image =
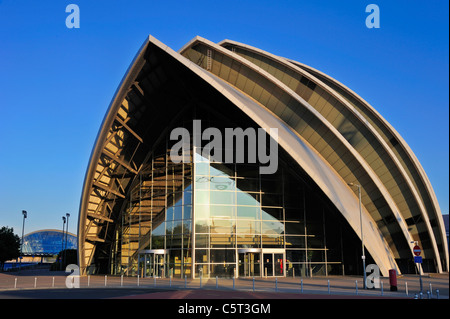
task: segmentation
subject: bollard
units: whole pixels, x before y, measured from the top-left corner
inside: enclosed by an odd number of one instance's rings
[[[391,269],[390,268],[389,273],[390,291],[397,291],[397,276],[396,271],[395,269]]]
[[[255,279],[253,276],[253,293],[255,290]]]
[[[105,277],[104,284],[106,288],[107,285],[107,275],[105,275]]]
[[[355,281],[355,285],[356,295],[358,295],[358,283],[356,279]]]
[[[428,299],[431,299],[430,291],[428,289],[427,292]]]
[[[138,273],[137,278],[137,286],[140,286],[140,277]]]
[[[88,279],[87,284],[88,288],[90,285],[90,275],[88,275]]]
[[[14,289],[18,288],[17,287],[17,278],[15,278]]]
[[[216,289],[218,289],[218,276],[216,276]]]
[[[172,287],[172,276],[169,276],[169,287]]]
[[[421,300],[422,298],[423,300],[423,294],[422,290],[419,294]]]
[[[235,290],[235,277],[233,277],[233,290]]]
[[[406,296],[408,296],[408,286],[407,282],[405,282],[405,286]]]
[[[437,289],[436,292],[437,299],[439,299],[439,289]]]
[[[278,292],[278,287],[277,278],[275,278],[275,291]]]
[[[34,283],[34,287],[36,290],[37,281],[37,277],[35,277]]]
[[[301,286],[301,293],[303,293],[303,279],[301,279],[301,284],[300,282]]]
[[[54,288],[54,285],[55,279],[53,276],[52,281],[52,288]]]
[[[328,281],[328,294],[330,294],[330,282],[328,279],[327,283]]]
[[[123,285],[123,273],[121,276],[121,288]]]
[[[432,285],[433,284],[429,283],[429,288],[431,296],[433,293],[432,289]]]
[[[381,296],[383,296],[384,295],[383,282],[381,282]]]
[[[152,277],[154,278],[154,287],[156,287],[156,276]]]

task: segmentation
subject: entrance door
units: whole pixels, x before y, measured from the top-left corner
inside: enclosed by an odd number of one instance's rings
[[[271,253],[265,253],[263,254],[264,264],[264,274],[266,277],[269,276],[273,276],[273,254]]]
[[[165,250],[146,250],[139,254],[139,264],[138,262],[139,270],[139,274],[143,277],[155,277],[164,278],[165,276],[166,264],[165,260],[166,252]]]
[[[238,252],[238,276],[243,277],[253,277],[261,275],[261,249],[239,249]]]
[[[251,277],[260,276],[260,253],[248,252],[244,252],[246,253],[240,253],[239,256],[239,276],[247,277]]]
[[[278,254],[274,253],[274,276],[283,276],[284,274],[284,261],[283,254]]]
[[[152,256],[154,256],[154,277],[163,278],[165,277],[165,264],[164,260],[165,255],[163,254],[156,254],[156,253]]]
[[[284,276],[284,266],[285,268],[284,261],[284,252],[264,252],[263,250],[263,268],[264,276],[268,277],[277,276]]]

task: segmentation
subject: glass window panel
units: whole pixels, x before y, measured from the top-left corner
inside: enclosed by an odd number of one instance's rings
[[[174,206],[181,206],[183,204],[182,201],[182,195],[184,195],[180,192],[178,192],[174,194],[174,199],[175,201]]]
[[[283,234],[284,232],[284,224],[280,222],[276,221],[263,221],[262,224],[262,233],[265,234]]]
[[[183,210],[182,206],[175,206],[173,209],[173,219],[176,220],[181,220],[182,218],[182,210]]]
[[[191,219],[192,217],[192,206],[188,205],[190,206],[184,206],[183,210],[184,210],[183,212],[184,216],[182,217],[186,220],[187,219]]]
[[[233,218],[235,215],[235,207],[230,205],[226,205],[228,206],[211,206],[210,209],[210,215],[216,217],[229,218]]]
[[[163,222],[155,228],[152,232],[152,235],[164,235],[165,233],[165,223]]]
[[[309,248],[323,248],[324,246],[324,241],[322,236],[318,235],[308,235],[307,240],[308,249]],[[309,228],[308,231],[309,233]]]
[[[285,225],[285,230],[286,234],[302,235],[306,232],[305,231],[304,223],[300,222],[286,222]]]
[[[285,211],[285,219],[288,220],[293,221],[297,221],[304,220],[303,210],[299,208],[286,208]]]
[[[232,219],[220,219],[216,218],[211,221],[210,232],[213,233],[220,233],[231,234],[235,233],[235,221]]]
[[[261,179],[261,190],[265,193],[273,193],[282,194],[283,190],[283,185],[280,178],[280,180],[269,180],[265,178],[266,179]]]
[[[284,236],[282,235],[271,235],[263,234],[262,237],[262,246],[265,248],[284,248]]]
[[[233,277],[234,275],[234,271],[236,264],[234,263],[228,264],[224,263],[226,264],[211,264],[211,276],[226,277]]]
[[[191,249],[192,247],[192,239],[191,235],[183,235],[183,248],[187,249]]]
[[[283,203],[282,196],[281,194],[268,194],[264,193],[263,195],[262,193],[262,206],[273,206],[282,207]]]
[[[236,180],[237,184],[237,189],[243,191],[248,191],[259,192],[260,188],[259,187],[259,181],[258,179],[246,178],[239,178]]]
[[[304,236],[286,236],[286,248],[305,248],[306,246],[306,241]]]
[[[182,236],[176,235],[172,235],[174,236],[167,236],[166,239],[166,247],[167,249],[180,248],[182,247]]]
[[[166,226],[166,230],[165,233],[166,235],[174,233],[173,232],[173,221],[167,221],[165,222]]]
[[[197,228],[195,229],[196,233],[209,233],[209,223],[210,225],[209,219],[205,219],[201,220],[196,220],[195,227]]]
[[[286,260],[292,262],[305,262],[306,260],[306,251],[304,250],[291,250],[287,249],[286,252]],[[285,240],[288,241],[288,239]],[[286,246],[287,248],[287,245]]]
[[[173,222],[173,233],[174,235],[178,234],[182,234],[183,230],[183,224],[182,220],[178,220]]]
[[[197,205],[195,209],[195,219],[202,219],[209,218],[209,212],[210,206],[206,205]]]
[[[260,240],[260,236],[258,235],[253,235],[237,234],[237,247],[240,248],[259,248],[261,247]]]
[[[209,191],[196,191],[195,196],[195,200],[196,204],[200,204],[209,205],[210,201],[209,196]]]
[[[209,247],[209,235],[207,234],[196,234],[195,238],[196,242],[195,243],[196,247],[200,248],[202,247],[206,248]]]
[[[258,207],[252,207],[238,206],[237,209],[237,216],[240,220],[240,218],[251,219],[260,219],[260,208]]]
[[[204,249],[196,249],[195,252],[195,262],[198,263],[208,263],[208,250]]]
[[[202,156],[201,155],[199,151],[200,150],[202,149],[198,148],[194,153],[195,158],[195,162],[207,162],[209,161],[208,158],[206,158]]]
[[[240,177],[259,178],[259,168],[257,165],[241,164],[237,164],[236,166],[237,172],[237,176]]]
[[[236,187],[235,186],[235,180],[231,178],[227,177],[218,176],[214,176],[210,178],[210,182],[209,185],[211,190],[219,190],[234,191]]]
[[[235,201],[235,192],[223,191],[211,191],[211,204],[224,205],[234,205]]]
[[[191,232],[191,226],[192,224],[190,220],[183,220],[182,226],[183,230],[182,229],[183,234],[190,234]]]
[[[169,207],[168,209],[167,207],[166,214],[166,220],[173,220],[173,212],[174,208],[173,207]]]
[[[208,190],[210,187],[210,178],[206,176],[197,176],[195,180],[196,181],[195,186],[197,190]]]
[[[250,220],[240,219],[237,221],[237,225],[236,232],[242,234],[242,233],[249,234],[260,234],[261,230],[261,222],[257,220]]]
[[[183,193],[184,200],[183,204],[186,205],[191,205],[192,203],[192,192],[190,191],[185,190]]]
[[[315,250],[309,249],[307,253],[308,255],[308,261],[311,262],[325,262],[325,251],[323,250]]]
[[[152,249],[162,249],[166,248],[164,246],[165,236],[157,235],[153,235],[152,238]]]
[[[187,177],[185,177],[184,181],[184,185],[185,187],[184,191],[189,192],[193,191],[192,190],[191,176]]]
[[[234,176],[234,164],[227,164],[215,163],[211,163],[211,168],[210,175],[213,176]]]
[[[279,220],[283,220],[283,209],[281,208],[263,208],[261,209],[262,215],[262,219],[265,220],[272,220],[274,219]]]
[[[201,162],[202,163],[196,163],[195,166],[195,175],[209,175],[209,163],[205,163]]]
[[[210,237],[210,247],[213,248],[233,248],[235,245],[235,235],[233,234],[211,234]]]
[[[258,206],[260,205],[258,200],[259,198],[259,194],[257,193],[248,193],[240,191],[238,191],[237,194],[237,204],[239,205],[254,206]]]
[[[230,263],[235,262],[236,258],[236,254],[234,249],[211,249],[210,252],[210,262],[213,263]]]

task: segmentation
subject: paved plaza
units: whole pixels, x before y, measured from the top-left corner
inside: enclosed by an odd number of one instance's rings
[[[298,277],[276,278],[241,278],[233,280],[232,278],[187,279],[173,278],[145,278],[97,275],[93,276],[70,277],[64,272],[39,269],[35,270],[23,270],[19,272],[0,273],[0,298],[83,299],[123,298],[142,299],[366,299],[370,298],[397,299],[412,299],[416,297],[424,299],[449,299],[449,274],[435,274],[422,276],[422,296],[419,295],[420,283],[418,275],[405,275],[397,277],[397,291],[390,291],[389,278],[382,277],[380,288],[376,289],[363,289],[362,282],[362,277],[350,276],[336,276],[305,278]],[[67,285],[74,285],[79,288],[68,289]]]

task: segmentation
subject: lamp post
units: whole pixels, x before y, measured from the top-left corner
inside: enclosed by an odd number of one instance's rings
[[[60,263],[60,270],[62,271],[63,256],[64,246],[64,237],[65,239],[64,232],[65,228],[66,218],[65,216],[62,216],[63,223],[62,236],[62,246],[60,260],[61,258]]]
[[[23,221],[22,236],[21,247],[20,251],[20,255],[19,270],[21,270],[21,266],[23,250],[24,234],[24,230],[25,220],[27,217],[27,211],[23,210],[22,211],[23,217]]]
[[[349,186],[356,186],[358,189],[359,204],[360,222],[361,239],[362,245],[362,257],[361,255],[363,266],[363,274],[364,278],[363,283],[363,288],[366,289],[366,273],[365,258],[364,239],[363,235],[362,216],[362,212],[361,193],[361,185],[352,183],[348,183]]]
[[[66,263],[66,255],[67,245],[68,227],[70,214],[68,213],[66,213],[67,223],[66,230],[65,239],[64,256],[64,260]]]

